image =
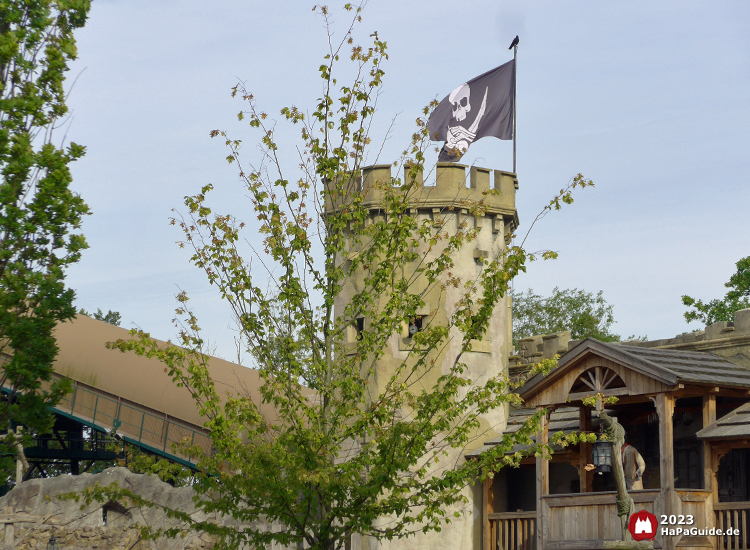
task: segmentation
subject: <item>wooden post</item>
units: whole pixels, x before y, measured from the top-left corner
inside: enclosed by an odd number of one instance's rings
[[[492,542],[494,537],[492,535],[492,527],[490,523],[489,514],[494,512],[494,478],[487,477],[483,483],[483,550],[492,550]]]
[[[660,499],[664,509],[659,513],[669,515],[677,513],[677,508],[675,504],[673,443],[673,425],[674,397],[665,393],[656,394],[656,408],[659,418],[659,444],[660,466]],[[676,542],[673,537],[662,537],[662,545],[665,550],[674,550]]]
[[[593,488],[593,472],[586,471],[585,466],[590,463],[591,451],[592,444],[581,442],[579,445],[579,469],[580,493],[592,492]],[[579,422],[580,432],[591,432],[591,413],[590,408],[582,405],[579,409]]]
[[[706,500],[705,511],[705,524],[707,528],[715,527],[716,522],[716,518],[714,510],[714,505],[718,503],[718,485],[717,472],[718,468],[714,463],[715,454],[713,452],[710,441],[702,441],[703,453],[704,489],[711,491],[711,496]],[[716,396],[712,394],[703,396],[703,429],[716,421]],[[716,548],[717,544],[716,538],[712,537],[712,548]]]
[[[5,524],[4,541],[5,545],[10,545],[8,546],[14,547],[15,542],[14,538],[14,524],[10,522]]]
[[[537,532],[536,534],[537,540],[536,548],[542,549],[548,537],[549,530],[548,519],[548,510],[542,497],[549,495],[549,460],[541,456],[536,458],[536,484],[537,506],[537,520],[536,518]],[[538,437],[541,444],[546,445],[548,441],[549,412],[541,418],[540,432]]]
[[[703,451],[704,488],[704,489],[713,491],[716,484],[716,480],[711,461],[711,446],[709,441],[704,440],[702,443]],[[702,427],[704,428],[716,421],[716,402],[715,395],[703,395],[703,423]]]

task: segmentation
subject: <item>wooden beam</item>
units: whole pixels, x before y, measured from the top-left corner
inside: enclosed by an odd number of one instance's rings
[[[25,523],[32,523],[37,521],[41,519],[45,519],[47,516],[32,515],[27,513],[19,512],[20,513],[4,514],[0,514],[0,524]]]
[[[750,508],[750,501],[736,501],[732,502],[714,503],[714,510],[739,510],[743,509]]]
[[[493,513],[489,515],[489,519],[535,519],[536,511],[523,511],[521,512],[511,512]]]
[[[550,507],[602,506],[615,504],[617,493],[613,491],[609,491],[604,493],[595,493],[584,495],[575,494],[563,495],[552,495],[544,498],[545,506]],[[636,504],[641,503],[653,503],[660,494],[659,490],[637,490],[629,493]]]
[[[692,489],[687,490],[677,489],[676,492],[681,502],[704,502],[709,499],[710,494],[711,495],[710,491],[700,491]]]
[[[578,445],[580,446],[578,470],[579,471],[580,493],[587,493],[592,492],[593,472],[586,471],[585,466],[589,464],[591,453],[591,444],[582,442]],[[589,407],[581,406],[579,409],[579,424],[581,432],[591,432],[591,412]]]
[[[5,526],[4,541],[5,545],[9,546],[14,548],[15,543],[14,524],[12,523],[6,523]]]
[[[612,389],[606,389],[599,392],[602,396],[606,397],[615,396],[627,396],[631,395],[631,391],[627,388],[616,388]],[[581,400],[585,398],[593,397],[592,392],[588,391],[589,392],[576,392],[567,394],[570,401],[574,401]]]
[[[536,547],[539,549],[545,548],[544,544],[548,536],[548,511],[541,498],[549,494],[549,461],[542,456],[536,457],[536,476],[537,512],[537,518],[536,522],[537,528],[536,538],[537,542]],[[543,445],[548,444],[549,411],[541,419],[540,431],[538,437],[539,442]]]
[[[659,445],[660,467],[660,499],[664,508],[660,513],[669,515],[677,513],[674,488],[674,468],[673,445],[674,434],[673,429],[674,397],[665,393],[659,393],[655,395],[656,408],[659,418]],[[674,537],[664,537],[664,549],[669,550],[674,550],[675,546]]]
[[[486,477],[482,486],[482,548],[485,550],[492,550],[492,544],[491,540],[492,528],[490,524],[490,514],[494,512],[495,500],[492,494],[492,487],[494,483],[494,478]]]
[[[710,491],[717,484],[716,477],[711,464],[711,443],[705,440],[702,442],[703,454],[704,488]],[[702,407],[703,421],[702,427],[704,428],[716,421],[716,395],[703,395],[703,407]]]

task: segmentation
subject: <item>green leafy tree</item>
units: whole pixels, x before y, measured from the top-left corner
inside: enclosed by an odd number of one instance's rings
[[[95,313],[91,314],[83,309],[79,309],[78,313],[115,326],[120,326],[121,320],[121,314],[118,312],[114,312],[110,309],[105,315],[100,308]]]
[[[595,294],[577,289],[560,289],[556,286],[549,297],[538,295],[531,288],[525,292],[511,291],[513,307],[513,337],[516,348],[520,339],[542,334],[549,334],[569,330],[573,339],[583,339],[589,337],[608,342],[620,341],[621,336],[610,331],[614,321],[613,308],[603,297],[603,290]]]
[[[22,424],[27,435],[48,430],[53,420],[46,407],[57,402],[67,390],[66,382],[51,382],[52,364],[57,352],[53,331],[56,324],[75,316],[74,292],[64,285],[65,269],[79,259],[86,242],[78,230],[88,207],[70,188],[72,179],[68,164],[84,156],[84,147],[73,143],[59,148],[52,141],[54,127],[60,124],[67,111],[63,84],[69,61],[77,57],[73,32],[84,25],[89,8],[88,0],[8,0],[0,2],[0,247],[0,351],[4,397],[0,403],[0,432]],[[2,439],[0,469],[7,472],[14,464],[13,437]]]
[[[255,358],[262,383],[260,393],[264,407],[272,406],[276,414],[261,415],[261,404],[242,394],[223,396],[212,382],[203,338],[184,292],[179,295],[180,346],[165,346],[136,330],[134,340],[114,342],[111,346],[161,360],[173,378],[192,392],[213,442],[211,453],[189,446],[182,452],[200,458],[196,480],[197,504],[207,515],[223,514],[239,521],[243,529],[224,528],[208,520],[200,522],[177,510],[167,510],[190,526],[220,536],[217,548],[260,547],[273,543],[306,545],[317,550],[340,549],[352,531],[380,539],[397,539],[422,531],[439,530],[465,502],[465,487],[522,456],[504,454],[517,443],[530,444],[528,452],[546,452],[530,440],[535,420],[474,461],[456,460],[478,431],[482,415],[519,398],[503,374],[480,380],[469,375],[464,357],[483,337],[512,280],[530,257],[518,246],[482,261],[476,279],[462,280],[453,272],[456,253],[476,239],[479,230],[471,227],[447,235],[431,220],[421,220],[411,212],[422,190],[415,178],[424,169],[425,149],[430,147],[425,109],[399,166],[409,167],[405,181],[388,181],[379,186],[381,218],[365,224],[370,215],[358,177],[370,145],[369,130],[383,76],[386,45],[375,32],[370,47],[354,46],[352,33],[361,9],[348,6],[355,13],[342,42],[335,42],[329,32],[330,51],[320,69],[324,92],[309,116],[295,106],[281,109],[281,118],[300,128],[302,142],[293,172],[288,173],[268,118],[241,84],[232,91],[248,105],[238,117],[260,133],[261,156],[246,166],[239,142],[222,131],[212,132],[229,146],[228,161],[237,165],[264,240],[250,260],[241,253],[245,224],[230,215],[214,214],[207,202],[212,185],[185,200],[189,213],[173,220],[185,233],[184,245],[192,249],[192,262],[203,270],[234,311],[245,348]],[[444,297],[448,286],[461,293],[445,323],[425,323],[412,339],[413,346],[388,379],[378,378],[377,366],[388,349],[388,341],[425,306],[425,296],[434,289]],[[549,210],[571,201],[572,188],[590,185],[580,174],[550,202]],[[90,498],[128,498],[144,506],[152,505],[119,487],[97,490]],[[359,284],[349,303],[334,311],[334,305],[345,284],[357,276]],[[449,344],[461,349],[440,373],[431,368]],[[351,85],[340,84],[338,59],[344,55],[352,60]],[[281,531],[252,527],[260,519],[282,523]],[[360,317],[369,321],[354,339],[345,337]],[[483,200],[461,205],[473,214],[482,215],[485,206]],[[262,276],[254,276],[250,264],[267,267]],[[414,277],[403,276],[403,265],[415,266]],[[265,276],[273,280],[271,291],[265,290]]]
[[[733,312],[750,307],[750,256],[738,260],[736,264],[737,270],[724,286],[730,289],[723,299],[715,299],[705,303],[701,300],[697,300],[687,295],[682,295],[682,303],[690,309],[683,314],[687,322],[700,321],[706,326],[718,321],[733,321]]]

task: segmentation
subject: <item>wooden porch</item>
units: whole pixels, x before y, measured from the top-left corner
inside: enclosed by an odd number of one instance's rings
[[[719,541],[717,546],[719,550],[746,550],[750,549],[750,525],[748,521],[750,518],[750,501],[742,502],[730,502],[714,504],[715,514],[715,526],[724,532],[729,527],[737,528],[740,531],[738,535],[718,537]]]
[[[547,506],[554,510],[553,514],[563,519],[554,535],[557,540],[546,547],[563,549],[580,548],[598,548],[597,542],[615,539],[619,532],[619,524],[612,521],[614,501],[614,493],[594,495],[558,495],[547,500]],[[536,512],[495,513],[489,514],[489,545],[492,550],[537,550],[536,539]],[[739,529],[739,535],[716,537],[716,550],[750,550],[750,501],[715,504],[713,523],[706,522],[706,527],[714,526],[724,531],[730,527]],[[646,510],[652,511],[658,491],[634,492],[634,500]],[[684,510],[692,509],[696,511],[701,508],[707,511],[708,505],[699,506],[689,505]],[[691,541],[685,540],[677,548],[686,548],[685,544]],[[692,495],[702,499],[704,494]],[[657,542],[654,548],[662,548]],[[704,519],[710,520],[709,513]],[[709,543],[706,548],[713,548]],[[582,538],[587,542],[581,543]]]
[[[680,357],[674,352],[650,350],[648,357],[628,357],[616,347],[594,342],[568,361],[561,361],[561,366],[546,379],[528,384],[520,394],[528,406],[547,411],[538,433],[540,443],[549,443],[551,413],[557,409],[568,410],[571,406],[579,409],[578,430],[592,432],[591,409],[582,405],[582,398],[594,395],[619,397],[614,412],[629,420],[640,446],[644,440],[642,419],[644,414],[648,416],[651,453],[646,461],[652,472],[646,489],[629,491],[637,511],[645,510],[656,515],[658,521],[665,515],[668,523],[658,525],[653,547],[668,550],[701,548],[750,550],[750,500],[720,502],[717,474],[723,454],[738,446],[738,441],[724,442],[697,439],[696,431],[717,424],[717,397],[734,402],[748,399],[748,390],[684,382],[675,372],[674,362],[682,361],[711,374],[714,364],[704,368],[701,357]],[[485,481],[484,550],[591,550],[604,548],[605,542],[620,540],[621,525],[616,508],[616,494],[592,483],[594,476],[585,466],[591,461],[591,444],[581,444],[549,460],[539,457],[525,459],[527,471],[514,473],[515,478],[525,477],[523,494],[536,494],[535,504],[529,501],[522,508],[509,500],[495,512],[494,480]],[[550,464],[565,462],[569,472],[577,472],[570,493],[550,491]],[[697,534],[661,535],[662,527],[699,530]],[[730,527],[738,530],[738,534],[710,536],[711,528],[724,530]],[[692,517],[692,524],[678,524],[680,516]],[[508,494],[519,493],[516,485]]]

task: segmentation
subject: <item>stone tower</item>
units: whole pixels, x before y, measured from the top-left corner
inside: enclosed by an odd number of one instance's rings
[[[421,174],[417,176],[415,196],[411,202],[411,215],[416,216],[419,224],[428,222],[442,235],[455,233],[461,228],[479,229],[477,238],[463,247],[454,258],[454,267],[450,270],[463,281],[474,279],[481,272],[484,259],[498,257],[507,247],[518,224],[518,217],[515,205],[515,194],[518,184],[515,174],[507,172],[452,163],[437,163],[435,186],[423,185]],[[423,323],[447,323],[451,309],[460,297],[462,289],[433,287],[425,296],[425,307],[411,323],[404,322],[401,334],[394,334],[385,345],[386,352],[376,366],[375,381],[380,391],[406,356],[411,346],[410,330],[417,331]],[[484,340],[474,342],[470,353],[463,354],[462,360],[469,369],[468,376],[480,381],[488,377],[507,372],[509,355],[512,350],[512,340],[509,296],[499,301]],[[391,546],[428,549],[447,548],[481,548],[481,487],[468,487],[466,495],[473,505],[462,518],[445,527],[442,532],[424,535],[401,542],[380,543],[379,548]],[[382,219],[382,184],[390,184],[392,176],[404,180],[406,173],[392,173],[392,165],[376,165],[363,168],[358,184],[364,194],[364,205],[368,213],[365,225]],[[485,441],[501,434],[504,429],[507,411],[497,410],[483,417],[481,435],[463,452],[458,453],[454,460],[463,460],[462,455],[480,446]],[[355,274],[347,279],[334,304],[335,314],[339,316],[355,294],[363,289],[363,276]],[[445,365],[451,364],[460,350],[461,337],[451,339],[451,343],[440,353],[432,369],[435,378],[440,375]],[[367,330],[369,320],[359,318],[349,330],[348,340],[353,343],[357,337],[357,330]],[[442,250],[439,244],[427,253],[426,247],[419,251],[435,258]],[[402,276],[407,277],[414,275],[414,267],[406,264]],[[361,540],[362,548],[375,548],[371,541]],[[326,205],[327,214],[338,207],[329,201]],[[472,214],[472,206],[481,202],[483,207]],[[415,283],[419,291],[420,280],[418,276]],[[356,246],[348,254],[357,254]],[[486,193],[493,188],[499,193]]]

